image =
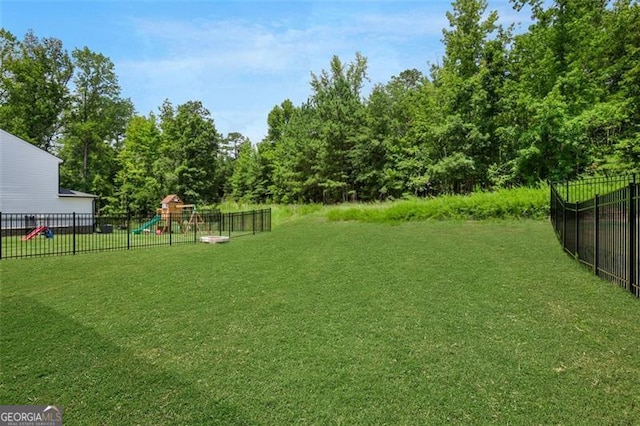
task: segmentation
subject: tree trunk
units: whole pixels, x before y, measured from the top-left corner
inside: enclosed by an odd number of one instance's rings
[[[89,159],[90,141],[86,140],[85,139],[83,146],[83,166],[82,173],[83,181],[86,187],[83,189],[87,190],[88,188],[88,177]]]

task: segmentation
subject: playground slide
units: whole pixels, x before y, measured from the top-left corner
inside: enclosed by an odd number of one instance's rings
[[[37,227],[28,234],[21,239],[24,241],[26,241],[31,239],[38,235],[42,232],[43,232],[48,228],[45,226],[41,226]]]
[[[158,223],[161,219],[161,215],[156,215],[150,220],[142,225],[138,228],[135,229],[131,232],[134,234],[139,234],[144,230]]]

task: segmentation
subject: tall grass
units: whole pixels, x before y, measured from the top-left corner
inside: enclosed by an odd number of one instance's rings
[[[315,215],[324,216],[333,221],[354,220],[369,222],[396,223],[406,221],[416,221],[432,219],[443,220],[449,219],[458,220],[472,219],[476,220],[493,219],[519,219],[524,218],[541,219],[549,216],[549,188],[546,184],[535,188],[500,189],[494,192],[482,192],[469,195],[448,195],[431,198],[413,198],[396,201],[369,203],[350,203],[326,206],[319,204],[255,204],[230,201],[226,201],[217,206],[222,212],[230,212],[264,208],[268,207],[272,209],[272,226],[276,227],[280,225],[307,215]]]
[[[435,219],[439,220],[450,219],[457,220],[472,219],[476,220],[489,219],[515,219],[526,218],[539,219],[547,217],[549,213],[549,190],[547,186],[541,186],[537,188],[504,189],[493,192],[484,192],[463,196],[455,195],[424,199],[414,198],[395,202],[364,205],[347,205],[329,210],[326,216],[331,220],[355,220],[367,222],[399,222]]]

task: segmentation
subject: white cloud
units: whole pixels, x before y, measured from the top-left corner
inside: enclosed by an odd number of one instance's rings
[[[381,82],[400,72],[406,48],[402,43],[415,43],[416,38],[429,35],[442,19],[428,14],[403,13],[395,15],[365,14],[333,24],[298,26],[280,22],[266,24],[240,20],[206,20],[188,21],[138,19],[133,21],[136,36],[143,45],[150,46],[143,57],[120,61],[117,65],[124,91],[129,91],[142,114],[154,109],[166,98],[177,104],[192,99],[199,99],[211,110],[222,132],[241,131],[255,141],[259,141],[266,130],[266,116],[272,107],[288,97],[298,104],[308,96],[310,73],[326,68],[332,55],[336,54],[346,61],[352,60],[357,50],[370,57],[370,76]],[[376,64],[378,72],[371,67]],[[421,60],[426,65],[427,57]],[[223,113],[232,110],[233,114]]]
[[[133,21],[138,37],[162,52],[162,58],[139,62],[144,67],[151,65],[168,70],[189,67],[197,70],[206,67],[235,71],[282,72],[290,69],[308,68],[309,64],[316,65],[317,57],[327,64],[332,54],[347,51],[351,57],[355,52],[382,43],[386,45],[406,43],[422,37],[440,36],[442,27],[446,24],[446,18],[440,14],[416,11],[393,14],[366,13],[347,16],[333,24],[326,24],[288,27],[281,22],[259,23],[243,20],[213,20],[199,19],[192,22],[169,20],[138,19]],[[124,66],[136,66],[136,60]]]
[[[345,61],[351,61],[358,50],[369,59],[369,74],[373,83],[383,83],[406,68],[415,68],[426,72],[429,64],[440,60],[443,50],[441,43],[442,30],[448,23],[442,5],[430,8],[419,2],[409,2],[400,12],[360,11],[352,8],[329,19],[320,14],[320,22],[313,19],[290,21],[284,18],[278,20],[216,19],[202,17],[190,20],[166,19],[134,19],[129,22],[134,27],[132,43],[144,47],[138,57],[121,60],[116,64],[125,95],[132,97],[141,114],[157,108],[166,97],[176,104],[192,99],[201,100],[215,117],[219,132],[240,131],[255,142],[261,140],[266,130],[266,117],[272,107],[288,98],[298,105],[310,94],[309,84],[310,74],[327,68],[331,56],[335,54]],[[500,14],[512,19],[512,9],[507,1],[498,2]]]

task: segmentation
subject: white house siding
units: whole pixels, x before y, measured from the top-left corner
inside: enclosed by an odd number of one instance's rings
[[[70,197],[60,196],[58,200],[62,207],[61,212],[67,213],[74,212],[76,213],[91,214],[93,213],[93,203],[94,197]]]
[[[93,197],[89,194],[80,197],[59,195],[59,173],[58,168],[62,160],[5,131],[0,128],[0,213],[25,213],[33,214],[56,213],[93,213]]]

